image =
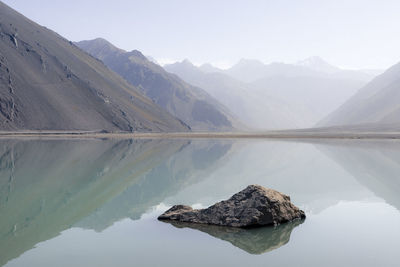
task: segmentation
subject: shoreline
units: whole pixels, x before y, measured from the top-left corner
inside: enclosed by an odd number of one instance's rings
[[[252,132],[186,132],[164,133],[130,133],[126,132],[116,133],[89,132],[83,131],[37,131],[15,132],[0,132],[0,138],[6,139],[13,138],[47,138],[64,139],[75,138],[118,139],[400,139],[400,132],[339,132],[301,131],[291,131]]]

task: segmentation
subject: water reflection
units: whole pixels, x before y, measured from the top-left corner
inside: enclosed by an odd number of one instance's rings
[[[305,220],[295,220],[295,221],[286,223],[275,227],[264,227],[249,229],[245,229],[210,225],[198,224],[194,224],[172,221],[164,221],[164,223],[168,223],[178,228],[188,228],[198,230],[219,239],[229,242],[234,246],[243,250],[250,254],[263,254],[279,248],[280,247],[288,243],[293,229],[303,223]]]
[[[377,196],[384,199],[388,203],[400,210],[400,158],[400,143],[395,141],[375,141],[371,142],[361,141],[354,141],[352,142],[331,142],[328,144],[323,144],[317,145],[317,148],[327,155],[346,170],[350,174],[361,184],[367,188]]]
[[[218,164],[218,159],[224,156],[230,149],[230,143],[206,143],[202,142],[157,140],[126,140],[122,141],[102,140],[61,141],[57,140],[39,141],[32,140],[28,141],[0,141],[0,266],[30,249],[38,243],[55,237],[62,231],[75,225],[100,231],[111,225],[116,221],[128,217],[137,219],[152,206],[158,204],[167,196],[175,193],[195,181],[196,174],[203,173],[214,165]],[[210,152],[208,159],[200,158],[201,162],[196,162],[198,154]],[[200,170],[195,166],[201,166]]]
[[[167,197],[174,195],[188,186],[196,183],[206,178],[212,170],[220,166],[221,161],[231,148],[231,142],[201,142],[188,142],[181,146],[179,150],[170,154],[157,164],[153,165],[146,173],[137,178],[137,183],[129,187],[119,195],[108,202],[101,206],[95,211],[75,225],[79,227],[93,229],[97,231],[101,231],[105,229],[115,222],[124,218],[130,218],[137,221],[150,208],[159,204]],[[176,142],[166,141],[168,146],[175,146]]]
[[[259,184],[263,186],[272,188],[290,195],[293,203],[305,209],[309,213],[317,214],[341,201],[349,201],[369,199],[374,195],[370,190],[360,185],[360,182],[327,155],[312,145],[305,143],[283,142],[270,142],[251,142],[241,147],[237,148],[229,159],[229,163],[212,173],[209,178],[185,189],[165,200],[167,204],[171,205],[184,203],[193,205],[199,203],[208,206],[220,200],[224,199],[241,190],[250,184]]]
[[[315,217],[341,202],[352,202],[384,201],[400,210],[400,142],[339,141],[309,144],[305,143],[260,141],[192,140],[47,140],[0,140],[0,266],[30,250],[38,243],[55,238],[63,231],[75,227],[94,230],[101,233],[116,222],[126,218],[139,221],[152,207],[164,202],[168,205],[181,204],[208,206],[229,197],[250,184],[258,184],[275,189],[290,195],[293,202]],[[300,222],[275,227],[246,230],[196,226],[191,227],[228,242],[251,254],[261,254],[287,244],[292,231]],[[314,222],[311,218],[298,231],[305,228]],[[190,227],[186,225],[175,225],[179,227]]]

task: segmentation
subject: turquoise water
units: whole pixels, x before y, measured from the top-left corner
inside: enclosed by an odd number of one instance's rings
[[[72,140],[0,140],[0,266],[267,266],[399,266],[400,228],[400,141],[339,141],[305,143],[255,140]],[[258,184],[278,190],[291,196],[292,201],[306,212],[307,220],[274,227],[246,230],[164,223],[156,220],[157,216],[174,204],[187,204],[197,208],[206,207],[239,191],[250,184]]]

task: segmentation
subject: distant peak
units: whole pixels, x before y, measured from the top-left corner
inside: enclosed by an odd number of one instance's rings
[[[136,50],[131,50],[133,51],[128,52],[129,56],[133,56],[137,58],[139,58],[143,60],[147,60],[147,59],[140,51]]]
[[[296,65],[306,67],[316,71],[328,73],[333,73],[341,70],[338,67],[334,66],[327,62],[325,60],[318,56],[313,56],[297,62]]]
[[[100,38],[96,38],[90,41],[100,43],[112,44],[110,42],[103,38],[99,37]]]
[[[194,65],[190,60],[187,59],[184,59],[181,63],[185,65],[191,66],[195,66]]]
[[[177,68],[189,70],[189,69],[194,70],[192,69],[197,69],[197,68],[192,62],[187,59],[185,59],[181,61],[177,61],[174,63],[169,64],[165,64],[162,66],[169,68]]]
[[[215,66],[214,66],[210,63],[205,63],[203,64],[199,67],[211,68],[215,68]]]
[[[257,67],[264,66],[266,65],[262,62],[258,60],[254,59],[247,59],[241,58],[238,63],[235,65],[233,66],[240,67]]]
[[[325,60],[318,56],[312,56],[297,62],[297,65],[314,64],[327,64],[331,65],[325,61]]]
[[[91,40],[86,40],[81,42],[85,42],[90,43],[97,45],[101,45],[106,46],[115,47],[112,43],[107,40],[103,38],[99,38],[101,37]]]
[[[209,73],[222,72],[222,69],[221,69],[217,67],[216,67],[210,63],[205,63],[203,64],[198,68],[204,72]]]
[[[82,47],[88,49],[88,48],[95,49],[99,50],[99,49],[103,50],[105,49],[114,51],[125,52],[125,51],[117,47],[107,40],[103,38],[100,37],[95,39],[89,40],[85,40],[77,42],[75,44],[82,48]]]

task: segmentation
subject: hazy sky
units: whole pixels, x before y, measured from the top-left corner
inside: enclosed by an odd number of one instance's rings
[[[31,19],[49,28],[74,41],[103,37],[117,46],[126,50],[137,49],[163,62],[187,58],[196,63],[211,62],[221,66],[233,64],[241,58],[255,58],[267,63],[274,61],[295,62],[304,58],[318,55],[335,65],[350,68],[386,68],[400,61],[400,0],[241,0],[114,0],[110,1],[94,0],[2,0],[7,4]]]

